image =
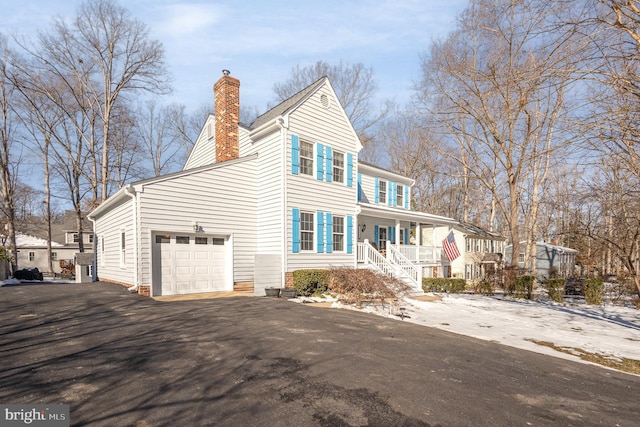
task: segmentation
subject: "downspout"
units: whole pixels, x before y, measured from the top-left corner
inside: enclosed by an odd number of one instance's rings
[[[97,251],[98,246],[96,236],[95,219],[89,215],[87,215],[87,219],[91,220],[92,225],[93,239],[93,258],[92,281],[96,282],[98,278],[97,272],[98,268]]]
[[[280,130],[281,146],[281,186],[282,190],[281,207],[283,220],[281,226],[281,233],[282,238],[281,247],[282,252],[281,275],[281,285],[284,289],[286,285],[286,268],[288,260],[287,255],[287,211],[286,213],[287,181],[286,159],[287,153],[287,137],[285,129],[287,124],[282,116],[275,121]]]
[[[131,197],[133,206],[132,213],[132,231],[134,239],[134,246],[133,250],[134,256],[133,260],[134,262],[133,267],[134,285],[126,290],[133,292],[137,292],[139,287],[138,266],[138,244],[137,221],[137,201],[136,192],[134,188],[129,184],[125,187],[124,192],[127,196]]]

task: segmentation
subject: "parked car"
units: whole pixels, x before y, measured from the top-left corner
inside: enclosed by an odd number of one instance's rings
[[[26,269],[17,270],[14,274],[14,279],[25,280],[34,280],[43,281],[43,274],[36,268],[28,268]]]

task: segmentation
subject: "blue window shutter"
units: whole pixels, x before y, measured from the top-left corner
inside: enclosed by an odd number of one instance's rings
[[[378,245],[379,243],[379,227],[378,225],[374,225],[374,241],[375,245],[379,247]]]
[[[348,188],[353,186],[353,157],[352,153],[347,153],[346,155],[347,159],[346,172],[347,175],[346,180]]]
[[[404,199],[403,197],[404,203],[404,208],[408,209],[409,207],[409,188],[406,184],[404,187]]]
[[[332,253],[333,239],[333,228],[332,213],[327,212],[325,215],[326,221],[326,248],[325,248],[327,253]]]
[[[324,253],[324,213],[321,211],[317,211],[316,213],[317,221],[316,219],[317,227],[316,233],[317,247],[317,253]]]
[[[317,179],[319,180],[323,180],[324,178],[324,147],[321,143],[316,143],[316,148],[317,152],[316,161]]]
[[[299,175],[299,139],[297,135],[292,135],[291,140],[291,154],[292,174]]]
[[[393,244],[395,244],[395,228],[390,226],[389,225],[387,232],[387,239]]]
[[[358,201],[361,201],[362,199],[362,177],[361,173],[358,173],[358,178],[357,176],[358,184]]]
[[[406,228],[404,230],[404,243],[405,245],[409,245],[409,230],[410,229]]]
[[[347,223],[346,237],[347,253],[349,254],[353,253],[353,216],[350,215],[346,217]]]
[[[390,187],[391,191],[389,192],[391,196],[390,205],[391,206],[395,207],[397,204],[397,183],[393,182],[390,182]]]
[[[333,174],[333,164],[332,151],[332,147],[328,146],[326,146],[326,181],[328,182],[332,182]]]
[[[377,204],[380,202],[379,199],[379,178],[377,177],[375,177],[374,188],[375,200],[375,204]]]
[[[300,210],[297,208],[293,208],[292,211],[292,253],[300,253]]]

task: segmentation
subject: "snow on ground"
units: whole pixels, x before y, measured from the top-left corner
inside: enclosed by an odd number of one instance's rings
[[[454,294],[442,296],[442,300],[430,301],[421,301],[406,298],[401,304],[407,316],[402,320],[540,353],[582,362],[579,357],[568,354],[535,343],[531,340],[550,342],[559,347],[579,348],[585,351],[611,357],[640,360],[640,311],[631,308],[610,305],[594,306],[583,304],[560,303],[505,298],[501,296],[490,296]],[[401,320],[394,315],[389,304],[378,305],[365,305],[360,310]],[[332,307],[356,309],[352,306],[333,302]]]

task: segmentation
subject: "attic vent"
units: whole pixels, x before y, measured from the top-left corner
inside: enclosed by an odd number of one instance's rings
[[[321,105],[322,103],[323,107],[328,108],[330,107],[330,101],[329,97],[325,94],[322,94],[320,97]]]

